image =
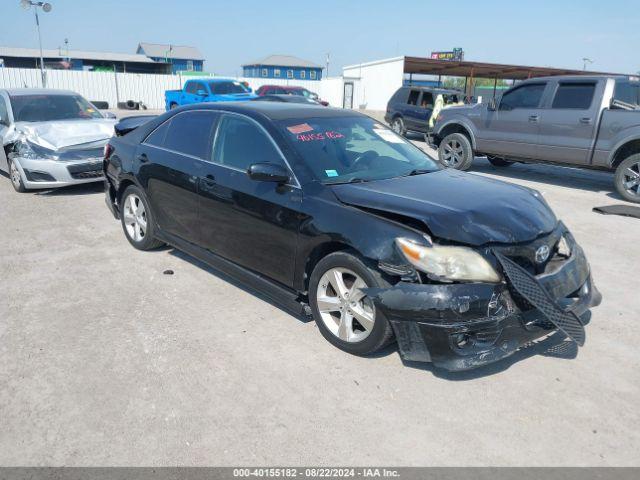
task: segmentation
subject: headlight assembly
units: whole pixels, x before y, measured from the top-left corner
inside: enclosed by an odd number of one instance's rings
[[[430,246],[421,244],[406,238],[396,238],[396,244],[406,259],[417,269],[428,274],[432,277],[446,281],[461,281],[478,282],[499,283],[502,279],[500,275],[485,258],[471,248],[454,246]]]
[[[33,159],[56,160],[57,158],[54,152],[42,147],[35,145],[30,142],[26,140],[22,140],[16,144],[15,148],[16,152],[20,157],[28,159]]]

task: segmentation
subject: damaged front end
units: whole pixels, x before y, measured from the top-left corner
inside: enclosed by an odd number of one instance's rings
[[[499,282],[446,282],[429,278],[421,272],[416,276],[417,282],[402,281],[387,289],[368,289],[366,293],[371,297],[378,311],[386,317],[394,329],[402,358],[409,361],[431,362],[437,367],[453,371],[470,369],[507,357],[534,340],[559,330],[580,345],[584,344],[584,325],[588,309],[600,304],[601,296],[592,281],[589,266],[583,251],[563,224],[559,223],[554,231],[524,244],[490,246],[478,251],[501,275]]]
[[[17,124],[11,136],[5,138],[9,141],[8,158],[15,166],[22,178],[22,182],[27,189],[52,188],[75,184],[101,181],[103,177],[102,161],[104,146],[113,132],[113,122],[106,120],[88,120],[83,123],[71,121],[59,126],[64,122],[45,122],[33,124]]]

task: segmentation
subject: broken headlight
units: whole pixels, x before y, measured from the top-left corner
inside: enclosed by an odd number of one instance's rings
[[[26,140],[22,140],[15,145],[15,150],[18,155],[23,158],[30,159],[34,159],[57,160],[57,156],[56,156],[54,151],[35,145],[30,142]]]
[[[565,235],[562,236],[557,245],[557,253],[561,256],[568,258],[571,256],[571,246],[565,234]]]
[[[497,283],[501,281],[501,276],[485,258],[471,248],[454,246],[432,246],[421,244],[406,238],[396,238],[396,244],[406,259],[416,268],[434,278],[447,281],[467,281]]]

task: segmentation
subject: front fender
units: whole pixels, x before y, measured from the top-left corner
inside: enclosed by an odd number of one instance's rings
[[[454,116],[454,117],[446,119],[441,122],[436,123],[434,130],[434,134],[441,139],[444,137],[442,133],[447,127],[456,126],[464,128],[468,132],[471,142],[472,147],[475,151],[476,147],[476,130],[472,122],[463,116]]]

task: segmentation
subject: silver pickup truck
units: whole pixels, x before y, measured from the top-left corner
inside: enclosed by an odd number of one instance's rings
[[[470,106],[453,107],[443,110],[438,116],[431,139],[434,147],[438,148],[439,160],[444,166],[464,170],[469,169],[475,155],[486,155],[494,166],[507,166],[515,162],[540,162],[585,168],[615,171],[615,186],[619,194],[628,201],[640,203],[640,81],[634,77],[602,76],[557,76],[531,79],[520,83],[505,92],[499,100]]]

